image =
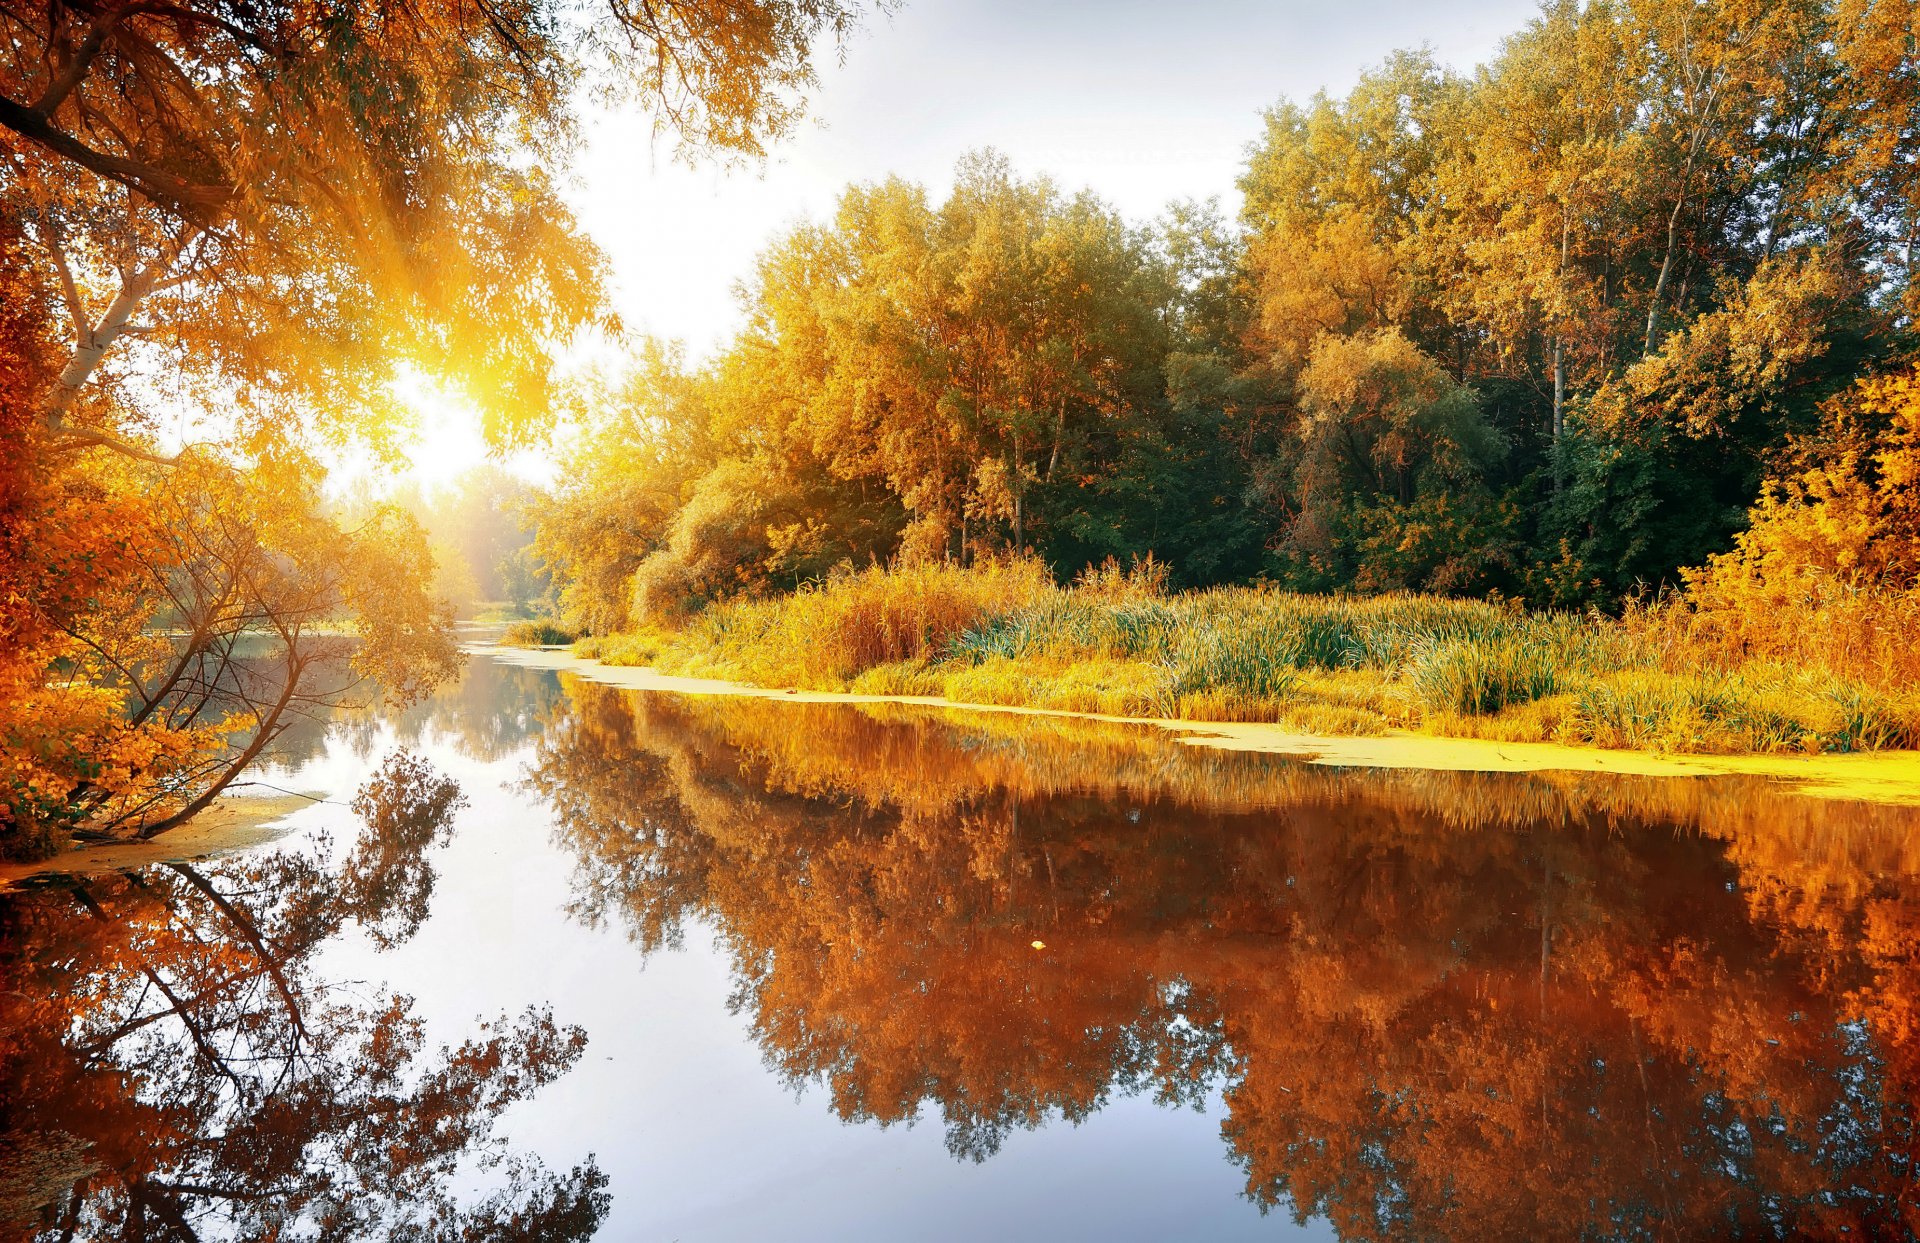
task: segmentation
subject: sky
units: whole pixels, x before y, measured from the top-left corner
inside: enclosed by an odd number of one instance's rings
[[[1537,0],[1189,0],[1176,4],[1130,0],[909,0],[850,38],[841,61],[825,56],[806,120],[756,168],[685,167],[641,113],[595,116],[567,193],[581,224],[610,258],[616,307],[629,330],[682,341],[695,359],[715,354],[741,322],[735,292],[761,250],[785,228],[829,215],[843,187],[899,174],[943,196],[961,155],[984,146],[1000,150],[1022,175],[1048,174],[1068,193],[1088,187],[1135,221],[1151,218],[1173,199],[1218,197],[1230,213],[1239,207],[1235,181],[1265,109],[1284,97],[1304,100],[1322,88],[1337,96],[1396,49],[1428,45],[1443,64],[1470,71],[1538,11]],[[433,403],[422,407],[429,429],[412,471],[424,486],[445,482],[480,459],[485,450],[458,411]],[[520,464],[523,473],[541,474],[539,455]]]

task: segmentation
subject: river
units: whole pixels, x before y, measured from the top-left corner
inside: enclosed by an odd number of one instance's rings
[[[906,707],[727,699],[619,689],[480,656],[459,683],[409,710],[298,730],[260,780],[313,798],[270,844],[203,860],[38,879],[0,897],[0,1237],[145,1238],[1068,1239],[1886,1237],[1912,1231],[1920,1061],[1920,812],[1803,794],[1766,778],[1428,772],[1333,767],[1191,745],[1146,726]]]

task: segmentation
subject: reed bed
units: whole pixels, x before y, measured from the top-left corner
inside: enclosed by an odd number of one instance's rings
[[[1252,586],[1169,594],[1160,567],[1106,568],[1063,588],[1035,561],[1013,560],[968,568],[936,566],[843,573],[787,596],[714,605],[678,629],[584,641],[575,650],[607,661],[773,686],[913,695],[1124,716],[1271,722],[1315,733],[1365,734],[1401,727],[1451,735],[1693,752],[1846,751],[1920,747],[1920,698],[1904,686],[1825,667],[1802,650],[1791,663],[1755,655],[1716,639],[1703,624],[1642,610],[1623,621],[1595,614],[1529,613],[1507,603],[1410,595],[1306,596]]]

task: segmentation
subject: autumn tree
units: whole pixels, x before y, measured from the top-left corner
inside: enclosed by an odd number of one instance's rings
[[[99,6],[9,4],[0,14],[15,49],[0,74],[0,117],[9,155],[0,191],[27,214],[72,318],[69,362],[45,403],[49,424],[80,444],[115,433],[74,407],[102,361],[131,336],[167,344],[198,368],[227,403],[248,397],[263,417],[296,391],[378,440],[393,413],[381,387],[402,358],[457,380],[486,415],[491,438],[509,442],[537,422],[553,344],[598,315],[599,261],[552,188],[557,163],[573,136],[581,74],[591,65],[608,65],[589,86],[640,100],[690,148],[756,153],[794,121],[817,37],[844,37],[858,10],[838,3],[615,5],[587,19],[538,0],[502,5],[365,6],[312,12],[220,3],[154,6],[131,0]]]
[[[817,45],[847,37],[859,8],[836,3],[616,5],[590,15],[545,2],[296,8],[119,0],[108,4],[0,3],[0,179],[9,317],[24,316],[7,342],[6,457],[21,473],[6,495],[4,541],[23,561],[23,615],[9,623],[22,645],[4,711],[7,849],[46,850],[68,826],[171,823],[232,779],[233,759],[252,759],[294,712],[338,697],[311,686],[317,658],[315,629],[344,622],[368,640],[360,675],[377,665],[395,689],[448,667],[448,641],[423,584],[432,571],[407,524],[387,512],[344,523],[318,499],[316,453],[351,445],[386,454],[404,439],[406,418],[388,386],[402,363],[456,387],[480,410],[491,445],[517,444],[550,423],[553,354],[575,332],[612,325],[600,302],[600,256],[576,230],[555,189],[586,98],[639,102],[685,153],[757,156],[799,116]],[[281,641],[281,683],[242,692],[239,712],[229,644],[264,629]],[[184,648],[163,654],[140,627],[167,624],[190,615]],[[192,415],[185,452],[155,438],[163,415]],[[174,810],[125,820],[105,806],[151,808],[158,796]]]
[[[1816,0],[1775,5],[1655,3],[1551,4],[1469,80],[1404,54],[1369,72],[1346,98],[1276,106],[1243,176],[1252,304],[1244,367],[1297,413],[1297,383],[1316,339],[1395,327],[1480,396],[1483,411],[1512,448],[1488,485],[1512,504],[1483,509],[1459,526],[1469,543],[1532,546],[1528,572],[1494,584],[1549,602],[1605,600],[1664,581],[1726,543],[1773,452],[1851,375],[1900,350],[1906,332],[1889,313],[1902,298],[1903,258],[1890,242],[1909,208],[1865,162],[1904,166],[1910,139],[1875,100],[1900,98],[1911,52],[1897,52],[1899,20]],[[1269,520],[1284,529],[1292,515],[1285,490],[1268,486]],[[1360,585],[1359,563],[1340,578]]]
[[[1349,581],[1374,589],[1417,586],[1457,591],[1480,580],[1487,563],[1502,557],[1486,476],[1506,452],[1502,438],[1483,421],[1476,398],[1394,328],[1345,336],[1321,335],[1297,381],[1301,413],[1290,443],[1295,473],[1289,490],[1298,507],[1287,535],[1287,548],[1305,574],[1329,583]]]

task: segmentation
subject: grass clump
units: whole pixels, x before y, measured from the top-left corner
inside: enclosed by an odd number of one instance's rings
[[[505,628],[499,640],[502,645],[526,648],[571,645],[581,638],[580,632],[565,627],[554,619],[540,618],[512,623]]]
[[[784,597],[716,604],[691,620],[661,655],[661,666],[669,671],[729,677],[760,684],[843,690],[869,669],[905,661],[923,661],[944,651],[954,639],[995,617],[1010,614],[1059,591],[1045,567],[1032,559],[1011,559],[964,568],[940,564],[904,568],[838,572]]]
[[[1552,695],[1560,689],[1561,673],[1554,651],[1522,634],[1502,633],[1437,642],[1413,659],[1406,675],[1415,695],[1426,711],[1491,716],[1513,705],[1529,703]]]
[[[668,637],[652,630],[605,636],[584,636],[575,641],[572,646],[572,654],[580,658],[597,660],[607,665],[640,667],[655,665],[673,641]]]
[[[715,604],[674,628],[580,640],[577,655],[772,686],[916,696],[1117,716],[1272,722],[1310,733],[1368,734],[1399,727],[1507,741],[1564,741],[1623,748],[1708,752],[1804,750],[1849,751],[1920,746],[1920,701],[1913,693],[1810,667],[1766,663],[1682,629],[1671,615],[1530,614],[1501,601],[1464,601],[1404,594],[1365,598],[1299,595],[1258,587],[1229,587],[1170,594],[1163,569],[1150,561],[1126,571],[1110,564],[1062,588],[1037,561],[1015,558],[966,568],[944,565],[839,572],[787,596]]]

